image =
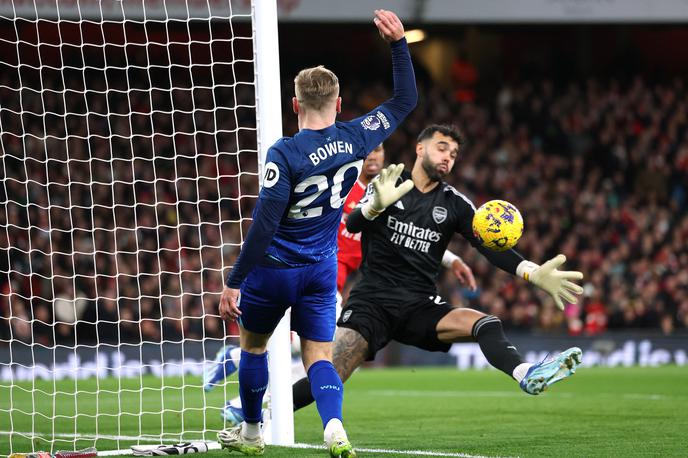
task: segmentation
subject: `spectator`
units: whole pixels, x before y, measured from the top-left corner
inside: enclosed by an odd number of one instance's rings
[[[3,110],[4,185],[0,191],[0,257],[0,345],[12,338],[46,344],[95,342],[120,343],[224,336],[224,328],[214,312],[224,275],[220,268],[234,263],[257,193],[257,159],[253,110],[235,108],[237,101],[250,108],[253,95],[250,83],[204,89],[166,75],[157,85],[174,83],[175,91],[111,91],[108,96],[74,91],[22,91],[22,107],[18,107],[18,79],[0,75],[0,106]],[[469,142],[461,151],[461,164],[448,180],[478,204],[496,197],[514,202],[525,216],[525,232],[517,248],[533,260],[547,260],[560,246],[574,269],[585,272],[588,293],[581,304],[559,313],[545,296],[495,270],[459,242],[452,247],[473,269],[481,291],[475,295],[457,286],[451,276],[441,277],[443,293],[498,317],[509,327],[597,335],[611,329],[645,328],[671,334],[688,329],[688,145],[688,92],[682,78],[664,84],[636,77],[628,82],[594,80],[558,87],[550,81],[503,84],[486,105],[421,85],[421,104],[386,144],[389,161],[411,163],[413,158],[405,155],[416,131],[429,122],[454,122],[463,128]],[[79,322],[55,324],[54,302],[67,287],[63,283],[86,299]],[[349,83],[347,100],[367,106],[386,96],[383,84],[361,84]],[[28,110],[42,115],[45,106],[58,113],[61,105],[66,113],[60,122],[43,122],[42,117],[13,115]],[[65,87],[82,87],[84,75],[65,73]],[[86,73],[86,87],[96,87],[96,73]],[[288,123],[284,133],[294,132],[297,126]],[[41,86],[27,78],[22,83]],[[346,108],[363,112],[364,106]]]

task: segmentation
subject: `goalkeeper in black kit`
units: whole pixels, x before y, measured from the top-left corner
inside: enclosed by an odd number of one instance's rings
[[[416,159],[411,173],[403,172],[403,165],[387,167],[369,186],[367,193],[347,219],[347,230],[353,233],[362,232],[362,278],[353,288],[339,319],[335,339],[333,362],[342,380],[346,380],[365,360],[373,360],[377,352],[393,340],[430,351],[448,351],[454,342],[477,342],[489,363],[517,381],[525,393],[538,395],[550,385],[572,375],[583,358],[580,348],[570,348],[550,360],[534,364],[527,363],[506,337],[499,319],[472,309],[459,307],[447,303],[437,292],[436,283],[443,255],[454,233],[460,233],[495,266],[530,282],[552,295],[558,306],[563,309],[563,301],[574,303],[583,290],[573,280],[583,279],[580,272],[558,270],[566,258],[561,254],[541,265],[525,260],[514,249],[498,253],[482,246],[471,231],[475,208],[470,199],[442,180],[450,172],[459,153],[462,137],[452,126],[432,125],[420,132],[416,146]],[[305,377],[294,385],[294,406],[296,410],[313,402],[308,382]]]

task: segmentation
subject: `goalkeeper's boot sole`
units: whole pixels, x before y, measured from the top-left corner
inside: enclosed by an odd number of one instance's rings
[[[348,439],[342,438],[339,439],[335,438],[329,446],[329,453],[331,458],[356,458],[357,455],[351,444]]]
[[[230,404],[231,401],[228,401],[225,405],[221,413],[222,417],[227,423],[229,427],[234,427],[240,425],[244,420],[243,410]]]
[[[582,363],[582,353],[581,348],[573,347],[566,350],[553,359],[535,364],[528,370],[524,378],[520,383],[521,389],[527,393],[533,395],[538,395],[544,391],[551,385],[573,375],[576,371],[577,367]]]
[[[231,359],[230,352],[237,347],[233,345],[225,345],[217,353],[213,362],[204,374],[204,384],[203,386],[205,391],[210,391],[219,383],[236,372],[238,368],[236,363]]]
[[[237,426],[237,427],[220,431],[217,435],[218,441],[223,449],[228,449],[230,452],[235,451],[239,452],[245,455],[255,456],[264,454],[265,446],[263,439],[259,437],[255,439],[248,439],[241,435],[241,425]]]

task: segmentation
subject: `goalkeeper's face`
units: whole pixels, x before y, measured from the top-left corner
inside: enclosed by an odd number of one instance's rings
[[[422,165],[423,169],[430,180],[440,182],[447,176],[451,170],[457,157],[459,148],[458,143],[450,137],[442,134],[436,131],[431,138],[421,141],[417,146],[417,153],[422,160]]]

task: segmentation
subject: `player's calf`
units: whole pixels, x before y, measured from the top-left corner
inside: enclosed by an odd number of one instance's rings
[[[471,334],[473,338],[480,346],[482,353],[490,364],[510,376],[515,377],[514,371],[525,362],[515,347],[507,338],[504,333],[501,320],[494,316],[489,315],[482,317],[475,322],[472,327]],[[457,311],[451,313],[459,313],[463,309],[457,309]]]

